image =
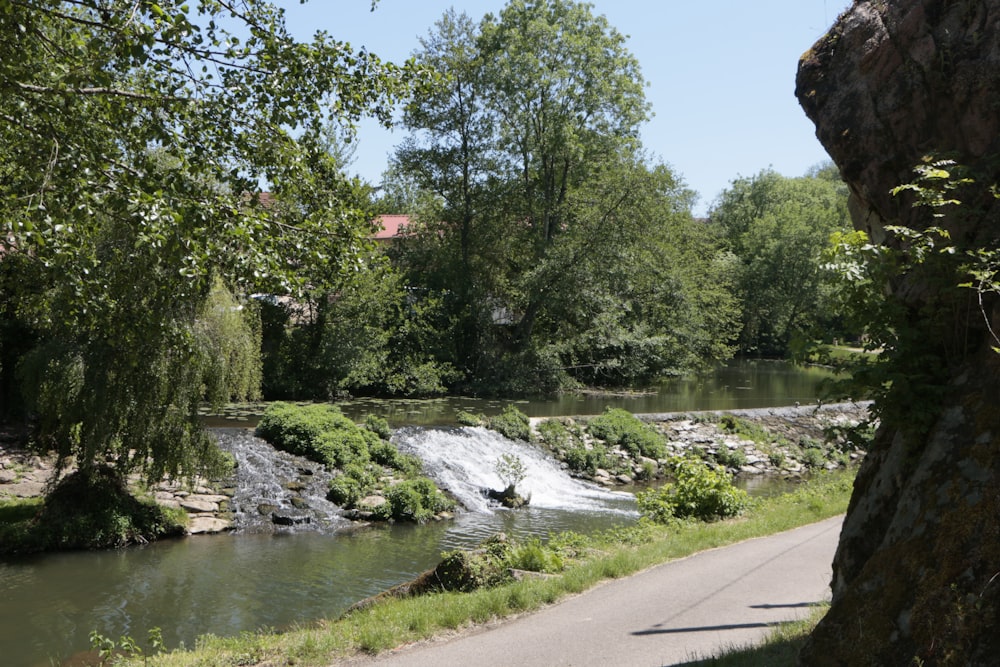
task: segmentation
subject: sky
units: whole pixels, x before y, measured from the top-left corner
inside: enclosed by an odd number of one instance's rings
[[[736,178],[753,176],[767,167],[789,177],[803,175],[810,167],[829,159],[793,94],[798,58],[824,34],[851,0],[592,0],[593,14],[604,15],[612,26],[627,37],[626,46],[639,62],[647,84],[646,95],[654,115],[641,129],[642,144],[655,158],[670,165],[699,196],[694,213],[704,215],[721,192]],[[317,29],[390,61],[400,62],[411,55],[447,9],[453,7],[477,21],[488,12],[496,14],[507,2],[501,0],[381,0],[372,12],[370,0],[282,0],[278,3],[286,9],[288,26],[299,39],[309,39]],[[372,121],[364,121],[359,129],[355,160],[348,170],[377,185],[390,155],[406,135],[404,129],[385,130]]]

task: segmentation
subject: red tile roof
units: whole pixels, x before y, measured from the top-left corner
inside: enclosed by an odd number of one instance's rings
[[[406,233],[406,228],[410,221],[409,215],[380,215],[377,219],[380,228],[373,237],[378,241],[386,241]]]

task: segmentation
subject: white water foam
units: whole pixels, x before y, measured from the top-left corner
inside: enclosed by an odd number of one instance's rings
[[[556,461],[542,450],[527,443],[510,440],[497,433],[484,428],[405,428],[397,430],[392,439],[401,450],[415,454],[423,460],[427,474],[440,486],[446,489],[467,509],[477,512],[490,512],[497,508],[483,493],[484,489],[503,490],[504,484],[495,470],[496,462],[505,454],[517,456],[526,466],[526,478],[517,485],[518,494],[530,498],[530,507],[570,510],[584,510],[634,514],[633,510],[623,509],[621,500],[630,498],[630,494],[609,491],[597,485],[572,478]]]

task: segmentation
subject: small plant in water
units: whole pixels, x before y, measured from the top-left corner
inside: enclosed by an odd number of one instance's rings
[[[496,462],[494,468],[495,471],[505,485],[508,491],[513,492],[517,484],[524,480],[527,475],[527,470],[523,461],[517,456],[513,454],[503,454]]]

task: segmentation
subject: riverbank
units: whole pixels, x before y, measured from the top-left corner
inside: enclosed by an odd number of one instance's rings
[[[468,631],[541,608],[596,585],[604,579],[624,577],[656,564],[759,536],[774,534],[845,512],[853,482],[853,471],[834,471],[800,485],[794,492],[757,501],[742,518],[713,523],[687,522],[664,527],[643,523],[632,527],[616,529],[588,537],[564,536],[564,567],[552,577],[530,578],[469,593],[450,592],[400,600],[394,598],[338,619],[328,619],[286,633],[247,633],[233,638],[201,637],[196,651],[175,651],[157,656],[133,657],[128,664],[146,664],[177,667],[242,664],[253,665],[279,664],[326,665],[348,662],[357,656],[377,654],[400,645]]]
[[[638,447],[608,442],[595,435],[595,422],[610,415],[619,421],[614,425],[618,439],[623,429],[633,429],[632,441],[644,435],[635,431],[637,424],[628,425],[626,417],[613,410],[600,417],[568,417],[531,420],[533,439],[548,447],[552,453],[573,475],[609,488],[620,487],[661,479],[676,457],[693,456],[724,467],[737,478],[773,476],[800,478],[819,470],[834,470],[859,462],[874,430],[867,402],[738,410],[642,414],[635,416],[666,444],[660,456],[645,456]]]

